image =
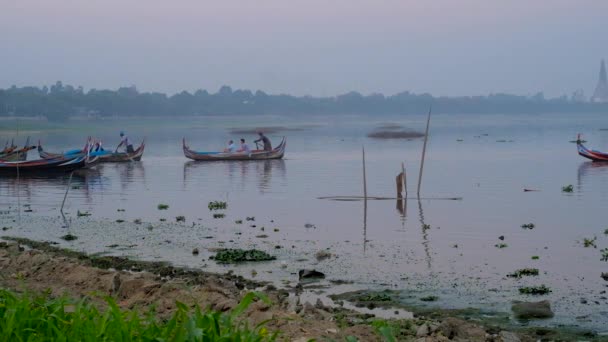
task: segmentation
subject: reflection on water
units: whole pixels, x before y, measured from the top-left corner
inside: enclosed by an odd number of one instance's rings
[[[431,267],[432,261],[430,249],[430,244],[429,237],[430,225],[425,224],[425,218],[423,210],[422,203],[420,199],[418,199],[418,203],[419,215],[422,232],[423,242],[422,242],[426,258],[427,267],[430,271]]]

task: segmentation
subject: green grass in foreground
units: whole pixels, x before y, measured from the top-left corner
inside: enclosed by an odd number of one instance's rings
[[[47,295],[16,294],[0,288],[0,341],[243,341],[275,341],[278,333],[270,334],[263,324],[251,328],[236,318],[257,298],[265,302],[269,300],[261,293],[248,293],[238,306],[228,313],[204,311],[199,308],[190,309],[185,304],[177,302],[177,310],[169,320],[164,321],[156,317],[153,311],[142,314],[135,311],[123,310],[118,307],[112,298],[106,298],[108,308],[102,312],[86,300],[72,301],[64,297],[56,299],[51,298]]]

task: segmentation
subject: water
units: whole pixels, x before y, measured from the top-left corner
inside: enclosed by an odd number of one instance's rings
[[[375,140],[365,137],[368,132],[386,123],[396,123],[423,132],[426,116],[357,116],[293,118],[244,116],[170,120],[116,121],[71,123],[66,129],[33,126],[19,134],[40,138],[48,151],[68,150],[83,145],[85,135],[101,137],[107,147],[118,141],[117,132],[124,128],[134,144],[146,136],[146,150],[142,163],[100,165],[94,169],[74,176],[66,202],[68,228],[58,212],[67,186],[67,179],[0,179],[0,225],[12,227],[3,234],[58,242],[68,247],[92,253],[120,254],[147,260],[166,260],[178,265],[225,272],[229,269],[249,277],[255,268],[258,278],[289,286],[297,283],[297,271],[302,268],[316,268],[332,278],[354,282],[324,290],[326,294],[360,288],[401,290],[404,302],[421,303],[418,298],[432,293],[440,297],[434,305],[442,307],[475,307],[509,313],[511,300],[551,300],[556,317],[540,324],[569,324],[601,329],[607,322],[605,282],[600,276],[608,264],[601,260],[601,249],[608,247],[604,209],[608,203],[608,166],[587,162],[576,154],[575,144],[569,142],[580,132],[593,148],[608,149],[608,117],[597,115],[438,115],[433,116],[420,201],[414,200],[422,140]],[[229,138],[241,138],[228,132],[232,128],[262,126],[283,126],[290,129],[269,136],[277,144],[283,134],[288,137],[286,159],[275,161],[198,163],[187,160],[181,153],[182,136],[194,150],[219,150]],[[375,196],[395,196],[395,178],[405,160],[410,195],[407,201],[384,200],[363,202],[318,199],[325,196],[362,196],[361,146],[366,148],[368,193]],[[209,259],[216,247],[259,248],[277,256],[277,262],[231,266],[218,265]],[[518,287],[542,284],[549,286],[553,292],[539,298],[519,295]],[[225,219],[213,219],[206,203],[217,200],[228,202]],[[541,275],[517,280],[505,275],[523,267],[539,268]],[[327,248],[335,257],[318,263],[313,254]],[[58,238],[69,231],[80,239],[68,243]],[[583,238],[595,239],[596,248],[583,246]],[[572,183],[574,193],[562,193],[561,187]],[[519,227],[527,222],[536,224],[532,231]],[[186,223],[175,223],[175,216],[186,216]],[[157,210],[159,203],[169,204],[169,210]],[[77,211],[92,213],[90,217],[77,217]],[[202,251],[197,257],[190,253],[195,247]],[[506,243],[507,248],[495,248],[495,244]],[[448,197],[463,197],[459,200],[441,199]],[[524,188],[540,191],[524,192]]]

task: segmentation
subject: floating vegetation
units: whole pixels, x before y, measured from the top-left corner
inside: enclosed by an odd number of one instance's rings
[[[157,208],[159,209],[157,210],[167,210],[169,207],[169,205],[165,204],[158,204]]]
[[[246,217],[246,221],[255,221],[255,217]]]
[[[583,244],[585,248],[594,247],[592,248],[597,248],[595,242],[597,239],[597,237],[595,237],[592,239],[584,238],[583,240]]]
[[[507,277],[517,278],[521,278],[524,276],[538,276],[540,271],[536,268],[523,268],[525,269],[520,269],[513,272],[509,274],[507,274]]]
[[[242,224],[243,222],[243,220],[237,220],[236,219],[235,224]]]
[[[427,230],[431,228],[432,227],[428,224],[423,224],[422,227],[423,230]]]
[[[602,258],[601,256],[601,261],[608,261],[608,248],[605,248],[601,250]]]
[[[12,228],[5,226],[3,227],[2,228],[3,231],[6,231]]]
[[[117,212],[125,212],[125,209],[117,209]]]
[[[214,202],[209,202],[208,206],[209,210],[219,210],[226,209],[227,207],[227,203],[222,201],[212,201]]]
[[[534,255],[536,256],[532,256],[531,259],[534,260],[539,260],[540,258],[541,257]]]
[[[574,189],[573,185],[566,185],[568,186],[563,186],[562,188],[562,192],[569,193],[571,193],[575,190]]]
[[[544,295],[549,293],[553,291],[552,290],[543,284],[544,285],[536,286],[525,287],[519,288],[520,295],[521,294],[540,295]]]
[[[91,213],[86,211],[81,212],[79,209],[77,212],[77,217],[82,217],[91,216]]]
[[[388,294],[384,293],[369,293],[360,296],[356,298],[357,301],[366,302],[384,302],[393,301],[392,297]]]
[[[504,243],[498,243],[500,244],[496,244],[495,247],[501,249],[508,247],[508,244]]]
[[[605,280],[606,281],[608,281],[608,273],[604,272],[601,273],[601,278]]]
[[[279,228],[274,228],[273,231],[275,232],[279,232],[280,231]]]
[[[223,213],[214,213],[213,216],[214,219],[220,219],[225,217],[225,214]]]
[[[529,223],[527,224],[523,224],[522,223],[521,228],[526,229],[530,229],[530,230],[535,228],[535,224],[533,223]]]
[[[134,222],[136,224],[141,224],[142,222],[142,220],[138,218],[139,219],[135,219]]]
[[[177,216],[176,218],[176,222],[185,222],[186,218],[185,220],[185,216]]]
[[[421,297],[420,300],[422,301],[429,302],[433,302],[438,300],[439,298],[438,296],[432,295],[428,295],[430,296]]]
[[[69,233],[65,235],[60,237],[62,239],[66,241],[73,241],[78,239],[78,237]]]
[[[122,219],[118,219],[114,222],[119,223],[121,223],[126,222]]]
[[[216,255],[209,258],[212,259],[219,263],[233,263],[251,261],[264,261],[275,260],[277,257],[272,256],[265,252],[259,250],[253,249],[249,250],[237,249],[225,249],[217,252]]]
[[[159,219],[161,222],[165,222],[166,220],[166,218],[161,218]]]
[[[608,229],[605,229],[604,232],[605,235],[608,235]]]

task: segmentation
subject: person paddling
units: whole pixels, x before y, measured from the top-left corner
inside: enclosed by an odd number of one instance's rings
[[[263,150],[266,151],[272,151],[272,148],[270,139],[263,134],[264,133],[260,131],[259,133],[258,131],[259,139],[258,139],[253,142],[257,144],[260,140],[263,144]]]
[[[121,141],[119,145],[117,147],[115,151],[116,152],[118,152],[118,149],[122,146],[124,145],[127,153],[133,153],[135,152],[133,146],[130,142],[129,138],[125,135],[123,131],[120,132]]]

